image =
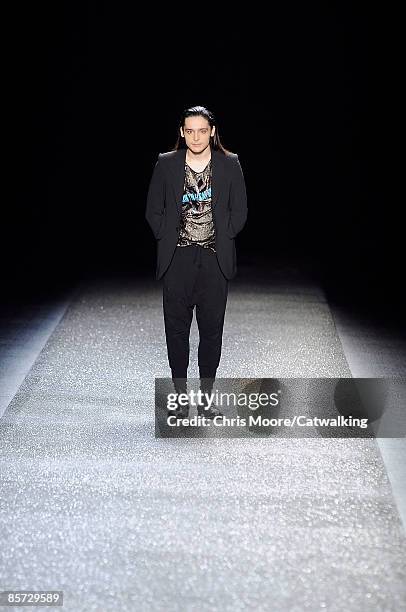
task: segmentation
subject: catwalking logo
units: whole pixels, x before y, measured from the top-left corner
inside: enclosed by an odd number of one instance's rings
[[[174,416],[168,416],[168,425],[176,425],[175,410],[188,404],[198,407],[203,405],[209,411],[214,405],[218,407],[228,405],[247,407],[253,412],[265,406],[275,407],[279,405],[281,391],[269,394],[265,393],[228,393],[224,392],[206,393],[200,389],[197,391],[191,390],[187,393],[168,393],[167,398],[167,407],[169,411],[174,411]],[[289,428],[298,427],[357,427],[364,429],[368,427],[368,419],[339,415],[335,417],[323,418],[313,416],[297,415],[282,417],[273,417],[260,414],[250,414],[248,418],[239,416],[229,418],[223,415],[216,416],[211,421],[215,426],[248,427],[256,426],[265,427],[285,427]],[[203,414],[192,418],[186,417],[181,420],[183,424],[200,426],[206,424],[206,419]]]
[[[292,428],[296,425],[300,427],[357,427],[364,429],[368,427],[368,419],[364,418],[363,419],[339,416],[333,419],[322,419],[315,417],[311,418],[301,415],[295,416],[292,418],[269,418],[258,415],[251,415],[247,418],[238,416],[229,418],[223,415],[221,416],[215,416],[214,419],[208,421],[216,426],[243,427],[251,427],[255,426],[266,427],[283,427]],[[181,420],[182,424],[193,426],[200,426],[208,424],[204,415],[198,415],[190,418],[186,417]],[[177,421],[175,416],[168,416],[168,424],[172,426],[176,425]]]
[[[326,378],[220,378],[214,383],[213,377],[205,379],[200,376],[192,379],[167,377],[155,379],[155,432],[157,437],[239,437],[329,437],[350,438],[363,437],[405,437],[405,428],[402,418],[403,412],[401,408],[406,402],[406,383],[404,379]],[[206,431],[198,432],[199,426]]]

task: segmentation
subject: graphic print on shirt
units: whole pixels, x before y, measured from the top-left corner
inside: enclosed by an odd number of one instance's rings
[[[211,165],[211,158],[205,169],[200,172],[196,172],[185,162],[185,176],[179,239],[176,246],[187,246],[193,244],[197,244],[205,248],[211,248],[215,253],[215,231],[211,204],[212,200],[211,195],[212,163]]]

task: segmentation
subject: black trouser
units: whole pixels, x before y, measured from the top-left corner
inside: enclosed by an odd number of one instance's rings
[[[189,338],[194,306],[196,306],[196,317],[199,333],[198,362],[200,378],[214,380],[221,354],[223,327],[228,291],[228,283],[219,266],[216,254],[210,249],[195,245],[176,247],[172,261],[163,278],[163,303],[165,330],[169,363],[175,385],[178,381],[182,385],[186,381],[189,362]]]

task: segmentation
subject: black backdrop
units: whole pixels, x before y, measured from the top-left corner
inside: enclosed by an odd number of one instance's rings
[[[157,153],[173,148],[181,109],[196,104],[207,105],[217,116],[224,145],[239,155],[247,183],[249,220],[237,243],[239,259],[255,265],[255,257],[270,266],[277,259],[314,261],[329,296],[352,307],[365,305],[365,312],[400,318],[403,308],[401,297],[402,253],[399,224],[386,197],[380,168],[385,162],[383,147],[385,131],[379,96],[380,66],[368,37],[368,15],[356,9],[325,3],[268,6],[266,13],[251,7],[223,9],[210,5],[166,7],[109,1],[92,4],[65,2],[13,7],[9,22],[10,44],[5,76],[6,85],[7,167],[4,183],[10,185],[4,202],[2,246],[5,282],[13,294],[49,287],[86,276],[126,274],[153,278],[155,267],[155,242],[144,217],[146,193]]]

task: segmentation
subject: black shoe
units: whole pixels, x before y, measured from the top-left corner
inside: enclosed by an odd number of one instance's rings
[[[213,419],[217,416],[224,416],[223,414],[217,407],[213,409],[211,407],[207,409],[205,408],[198,407],[197,412],[198,410],[198,416],[201,416],[209,419]]]
[[[176,415],[177,419],[179,419],[188,418],[189,414],[189,404],[188,404],[185,406],[183,405],[179,407],[176,411]]]
[[[174,416],[178,419],[188,418],[189,414],[189,403],[186,403],[186,405],[179,403],[178,398],[176,398],[175,401],[177,406],[173,409],[168,409],[167,412],[167,416]],[[182,391],[183,394],[186,391]]]
[[[177,424],[181,423],[182,420],[189,417],[189,408],[188,406],[184,406],[180,409],[175,410],[168,410],[167,413],[167,417],[171,417],[175,416],[176,422]]]
[[[189,405],[185,405],[187,406],[179,406],[175,409],[168,409],[167,412],[167,416],[174,416],[178,419],[188,418],[189,414]]]

